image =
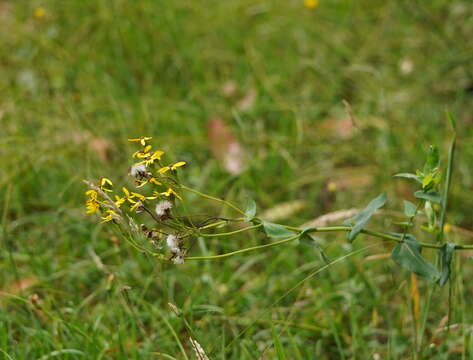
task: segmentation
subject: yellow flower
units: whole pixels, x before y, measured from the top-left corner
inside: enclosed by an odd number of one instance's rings
[[[148,152],[150,151],[152,147],[151,145],[147,145],[141,150],[135,152],[132,156],[134,158],[142,158],[146,159],[150,157],[152,155]]]
[[[152,183],[156,185],[162,185],[161,182],[158,181],[155,177],[151,177],[148,181],[151,183]]]
[[[98,195],[97,191],[91,189],[87,191],[84,193],[91,198],[89,199],[97,199]]]
[[[119,207],[124,203],[127,201],[132,204],[134,204],[137,202],[132,199],[135,197],[132,192],[131,194],[129,191],[129,190],[124,187],[122,187],[122,190],[125,196],[121,197],[115,195],[115,200],[116,198],[115,205],[117,205]]]
[[[44,18],[44,17],[46,14],[46,10],[44,8],[40,7],[34,10],[34,17],[38,19]]]
[[[139,202],[135,202],[130,208],[130,211],[135,211],[138,207],[143,205],[141,201],[137,201]]]
[[[111,180],[107,178],[103,177],[100,180],[100,189],[107,192],[111,192],[114,191],[110,188],[107,188],[107,186],[108,184],[111,188],[113,185],[113,184]]]
[[[138,138],[128,139],[128,141],[133,142],[140,142],[142,146],[145,146],[146,145],[146,141],[150,140],[153,138],[151,137],[142,137]]]
[[[168,190],[160,194],[165,196],[168,197],[174,196],[177,197],[177,198],[182,200],[182,199],[172,188],[168,188]]]
[[[162,151],[158,151],[160,150],[156,151],[147,159],[148,160],[143,161],[147,166],[152,164],[157,160],[161,160],[161,156],[165,153]]]
[[[179,167],[186,165],[186,162],[182,161],[181,161],[174,164],[167,166],[164,167],[158,170],[159,173],[163,174],[170,170],[174,171],[175,170]]]
[[[130,197],[137,198],[141,201],[156,199],[156,196],[146,196],[139,193],[133,192],[132,191],[132,196]]]
[[[96,212],[99,210],[100,206],[98,202],[95,200],[91,199],[86,202],[86,212],[87,214],[91,214]]]
[[[89,197],[86,201],[86,213],[89,214],[97,212],[100,208],[100,205],[97,200],[98,199],[98,195],[97,191],[90,189],[92,190],[87,190],[85,194]]]
[[[149,179],[143,180],[137,180],[137,188],[139,188],[147,184],[147,183],[151,183],[157,185],[162,185],[162,183],[158,181],[155,177],[150,177]]]
[[[109,209],[105,211],[105,213],[109,214],[100,218],[102,219],[101,223],[103,223],[111,221],[117,218],[118,216],[114,210]]]
[[[304,0],[304,6],[310,9],[314,9],[315,8],[319,5],[319,1],[317,0]]]
[[[120,197],[117,195],[115,195],[115,197],[116,201],[114,202],[117,207],[120,207],[126,200],[126,198],[124,197]]]

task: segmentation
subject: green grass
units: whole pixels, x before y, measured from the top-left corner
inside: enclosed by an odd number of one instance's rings
[[[293,244],[211,262],[188,262],[180,267],[163,264],[134,251],[92,216],[85,216],[82,180],[106,175],[122,183],[131,182],[126,176],[131,146],[125,138],[150,134],[171,157],[190,162],[182,178],[187,184],[243,205],[248,195],[255,199],[261,211],[290,200],[306,200],[305,209],[280,220],[296,226],[328,212],[361,206],[383,190],[389,193],[388,209],[399,209],[410,192],[405,182],[391,179],[394,173],[413,170],[422,164],[428,144],[435,143],[443,150],[445,169],[450,127],[445,111],[452,111],[458,122],[458,155],[446,222],[472,230],[472,199],[473,123],[472,119],[473,55],[473,7],[469,1],[324,1],[312,12],[299,1],[108,1],[3,1],[0,5],[0,19],[3,29],[0,44],[0,200],[2,244],[0,255],[0,352],[5,359],[118,359],[195,358],[188,339],[192,335],[213,359],[375,359],[378,353],[380,359],[473,359],[471,325],[472,259],[457,255],[450,331],[438,331],[448,310],[448,288],[433,288],[429,311],[425,315],[431,287],[420,279],[421,317],[426,323],[419,353],[415,355],[409,275],[388,259],[371,259],[369,255],[389,253],[391,244],[373,246],[325,269],[316,249]],[[217,115],[230,125],[247,153],[246,170],[240,176],[229,176],[210,152],[206,123]],[[260,236],[239,236],[199,243],[192,255],[216,254],[262,243]],[[350,247],[342,236],[324,235],[321,240],[331,260],[376,243],[362,236]],[[350,102],[358,128],[343,137],[334,122],[347,117],[343,100]],[[190,196],[194,211],[219,214],[221,207]],[[468,243],[472,238],[456,232],[445,234],[448,240]],[[349,183],[332,194],[325,189],[328,181]],[[234,95],[224,95],[221,88],[231,80],[237,85]],[[257,94],[250,107],[237,105],[251,92]],[[47,15],[39,20],[33,16],[36,7],[44,7]],[[178,318],[166,304],[175,304],[184,314]],[[381,216],[376,227],[393,226]],[[30,286],[18,291],[18,283],[29,280]],[[106,157],[101,160],[100,143],[107,148]]]

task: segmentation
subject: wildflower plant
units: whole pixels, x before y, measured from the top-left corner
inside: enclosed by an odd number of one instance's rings
[[[473,248],[473,246],[443,242],[443,233],[448,226],[445,221],[455,148],[455,136],[451,144],[446,175],[442,176],[439,151],[434,145],[430,148],[425,165],[414,173],[401,173],[394,176],[417,183],[413,196],[417,202],[403,201],[404,219],[394,223],[398,231],[374,231],[366,227],[370,220],[386,203],[387,197],[384,192],[368,203],[364,209],[341,225],[303,228],[272,223],[258,217],[256,203],[250,200],[245,211],[232,203],[186,186],[180,180],[178,175],[187,164],[183,161],[172,163],[165,161],[165,152],[153,149],[150,143],[151,137],[128,139],[141,147],[132,154],[134,161],[128,173],[134,180],[135,190],[124,187],[115,190],[112,180],[102,177],[96,182],[85,181],[88,186],[86,205],[87,213],[100,213],[102,222],[114,224],[131,246],[160,260],[180,264],[190,260],[214,260],[285,244],[298,240],[302,243],[313,245],[319,250],[324,261],[329,262],[328,258],[312,234],[320,232],[345,232],[350,243],[356,240],[361,233],[381,240],[395,243],[390,257],[393,261],[407,270],[442,286],[449,280],[455,251]],[[265,244],[249,247],[226,253],[207,256],[188,256],[197,238],[207,238],[237,235],[250,231],[261,231],[268,240]],[[180,215],[180,211],[186,211],[185,194],[189,192],[227,207],[235,213],[235,217],[222,218],[218,216],[191,214]],[[421,227],[431,241],[418,241],[412,232],[412,228],[421,215],[428,220]],[[437,264],[428,261],[422,253],[423,248],[437,252]],[[235,230],[216,232],[216,230],[237,223],[244,223]]]

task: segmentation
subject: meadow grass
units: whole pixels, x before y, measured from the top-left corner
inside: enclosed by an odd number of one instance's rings
[[[326,265],[315,249],[298,243],[216,261],[188,262],[180,266],[161,263],[128,247],[112,230],[84,213],[84,180],[106,175],[127,183],[128,154],[133,150],[126,138],[151,135],[171,157],[189,162],[182,180],[189,185],[242,205],[251,196],[263,211],[293,200],[301,200],[301,211],[288,211],[283,222],[300,225],[329,212],[361,206],[383,190],[389,194],[388,210],[398,209],[411,190],[407,182],[391,179],[394,173],[413,170],[422,164],[428,143],[438,144],[446,155],[450,129],[444,112],[449,109],[458,119],[458,154],[447,223],[471,230],[473,137],[472,98],[473,76],[473,5],[468,1],[323,1],[314,9],[305,8],[302,1],[107,1],[3,1],[0,5],[1,34],[0,47],[0,200],[2,250],[0,254],[0,355],[7,359],[195,359],[189,337],[196,339],[211,359],[473,359],[471,283],[472,265],[467,253],[457,254],[451,287],[437,288],[419,279],[417,289],[408,274],[387,258],[393,245],[375,242],[363,236],[350,246],[342,235],[318,236],[332,263]],[[211,151],[207,121],[220,117],[232,128],[245,152],[245,171],[236,177],[227,173]],[[244,235],[198,242],[194,255],[217,254],[263,243],[263,237]],[[226,216],[221,206],[189,196],[194,211]],[[455,228],[445,236],[451,241],[471,243],[471,232]],[[351,126],[343,100],[351,106],[356,126]],[[373,225],[379,228],[390,225],[382,214]],[[167,303],[178,307],[178,316]]]

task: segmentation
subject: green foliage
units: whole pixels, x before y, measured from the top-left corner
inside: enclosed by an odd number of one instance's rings
[[[445,243],[439,251],[440,257],[440,263],[441,273],[438,282],[440,286],[444,286],[450,278],[452,269],[451,268],[455,250],[455,244],[451,243]]]
[[[404,214],[408,217],[410,218],[415,216],[417,212],[417,206],[411,202],[406,200],[403,201],[404,207]]]
[[[263,226],[265,232],[268,237],[278,239],[287,238],[295,235],[296,233],[287,229],[287,228],[282,225],[269,222],[263,220],[262,222]]]
[[[365,209],[364,209],[358,214],[352,218],[346,221],[346,224],[352,225],[352,229],[348,234],[348,241],[353,242],[357,236],[363,229],[372,216],[375,212],[377,210],[384,206],[386,202],[387,198],[386,193],[382,193],[370,202]]]
[[[399,265],[416,274],[432,282],[438,281],[440,275],[435,266],[424,259],[421,255],[422,246],[417,241],[414,236],[408,234],[405,236],[399,238],[404,238],[402,242],[395,246],[391,254],[391,259]]]
[[[246,222],[250,222],[255,218],[257,206],[256,208],[256,202],[252,199],[250,199],[248,203],[247,207],[245,211],[245,220]]]

